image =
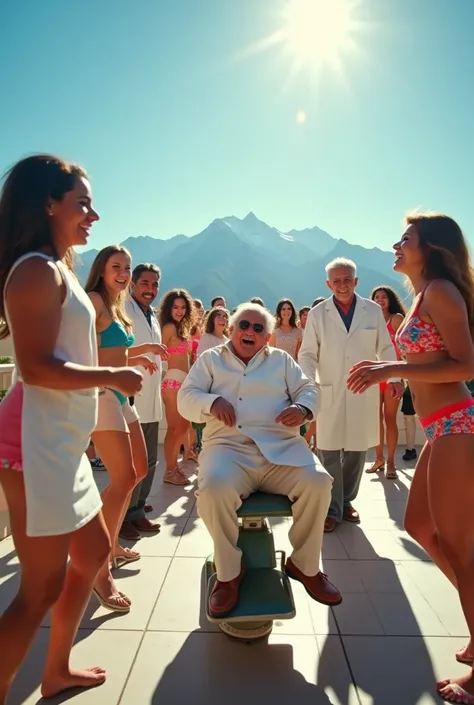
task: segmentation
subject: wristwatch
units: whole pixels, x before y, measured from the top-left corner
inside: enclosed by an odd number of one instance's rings
[[[312,415],[311,414],[311,412],[308,408],[301,404],[295,404],[296,407],[299,408],[304,415],[304,419],[302,420],[306,420],[308,416]]]

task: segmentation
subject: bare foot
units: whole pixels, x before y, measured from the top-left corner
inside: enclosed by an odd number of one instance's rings
[[[448,703],[459,703],[465,705],[474,705],[474,676],[472,670],[468,674],[462,677],[438,682],[437,685],[438,694]]]
[[[45,698],[50,698],[66,690],[73,688],[89,688],[98,686],[104,683],[106,679],[106,673],[105,669],[98,667],[82,670],[76,670],[70,669],[68,673],[64,674],[48,675],[44,676],[41,688],[41,695]]]

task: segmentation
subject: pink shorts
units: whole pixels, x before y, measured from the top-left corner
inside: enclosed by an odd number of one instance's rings
[[[23,385],[23,384],[18,381],[9,391],[0,404],[0,471],[3,467],[21,471],[22,469],[22,440],[21,436],[22,430]]]
[[[166,371],[161,384],[161,391],[163,392],[170,389],[175,390],[179,390],[187,376],[187,373],[181,370],[177,369],[172,369]]]
[[[420,423],[424,431],[428,441],[432,443],[437,439],[443,436],[458,434],[474,434],[474,399],[467,399],[460,402],[449,405],[442,408],[427,417],[420,419]]]

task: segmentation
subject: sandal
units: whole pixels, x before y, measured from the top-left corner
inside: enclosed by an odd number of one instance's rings
[[[101,606],[112,611],[123,613],[127,613],[130,611],[131,605],[130,601],[123,593],[119,592],[119,594],[111,597],[107,600],[101,597],[97,590],[94,588],[92,592],[95,596]],[[125,601],[127,604],[119,603],[118,604],[117,600]]]
[[[469,645],[459,650],[455,654],[455,658],[459,663],[471,666],[474,664],[474,657],[471,655],[467,655],[469,652]]]
[[[474,695],[470,693],[458,683],[447,680],[448,681],[438,682],[437,687],[438,694],[445,702],[452,703],[456,703],[464,705],[474,705]]]
[[[125,554],[120,554],[112,557],[111,566],[114,570],[126,564],[135,562],[141,559],[141,554],[135,551],[129,550],[131,549],[121,547]]]
[[[368,474],[373,474],[380,471],[384,470],[385,466],[385,461],[382,457],[381,459],[376,459],[373,465],[365,471]]]
[[[385,478],[387,479],[394,480],[398,479],[398,476],[395,464],[393,463],[388,463],[387,461],[385,473]]]
[[[164,474],[163,481],[165,483],[171,484],[173,485],[184,486],[192,484],[189,480],[180,469],[177,467],[171,470],[166,470]]]
[[[196,452],[192,447],[183,457],[183,461],[185,462],[187,461],[191,461],[197,464],[198,462],[198,456]]]

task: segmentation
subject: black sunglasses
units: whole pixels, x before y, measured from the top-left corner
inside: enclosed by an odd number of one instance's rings
[[[251,324],[248,320],[242,319],[244,320],[240,320],[238,325],[241,330],[248,330],[251,326],[255,333],[260,334],[264,331],[264,324],[259,323],[255,323]]]

